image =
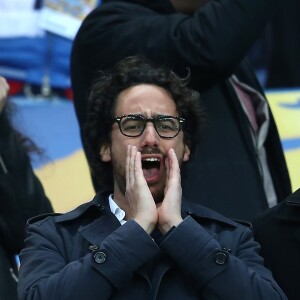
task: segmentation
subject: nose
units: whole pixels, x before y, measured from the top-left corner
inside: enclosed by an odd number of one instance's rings
[[[158,146],[159,144],[159,136],[155,129],[154,124],[149,122],[147,124],[141,137],[142,137],[142,141],[141,145],[142,147],[151,146]]]

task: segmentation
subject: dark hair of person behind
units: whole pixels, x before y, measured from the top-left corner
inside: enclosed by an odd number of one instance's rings
[[[93,173],[97,178],[103,189],[113,189],[113,175],[111,163],[105,163],[101,161],[99,152],[101,147],[104,143],[110,143],[111,137],[112,120],[115,116],[115,110],[116,100],[121,92],[127,88],[141,84],[152,84],[165,89],[169,93],[176,104],[178,115],[186,120],[183,130],[184,134],[184,141],[190,148],[192,154],[200,132],[203,128],[205,123],[204,110],[200,105],[199,94],[187,87],[189,77],[185,78],[178,77],[174,72],[162,67],[157,67],[151,62],[140,56],[135,57],[129,57],[119,62],[113,69],[106,73],[102,73],[100,77],[93,83],[89,99],[88,118],[85,128],[85,138],[92,158],[90,165]]]
[[[13,124],[13,117],[18,111],[17,107],[10,101],[6,104],[6,105],[3,112],[5,114],[7,119],[8,125],[24,149],[28,156],[29,155],[37,155],[35,156],[40,157],[44,156],[44,149],[43,149],[36,144],[32,139],[17,129]]]

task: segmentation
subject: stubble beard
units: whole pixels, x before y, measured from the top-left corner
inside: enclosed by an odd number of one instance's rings
[[[126,171],[124,167],[124,165],[122,165],[112,158],[112,162],[111,160],[113,170],[114,180],[114,189],[118,189],[121,194],[125,197],[126,187]],[[154,184],[152,187],[148,185],[152,195],[155,202],[156,203],[162,202],[164,198],[164,191],[165,185],[162,187],[157,189],[156,190]]]
[[[112,164],[114,180],[114,189],[116,189],[116,186],[123,196],[125,197],[126,187],[126,173],[125,169],[112,158]],[[114,192],[116,192],[115,190]]]
[[[124,165],[122,165],[115,160],[113,156],[111,161],[113,170],[114,178],[114,185],[115,189],[117,184],[117,186],[119,191],[124,197],[125,199],[126,185],[126,171]],[[165,182],[163,187],[157,189],[156,190],[154,185],[152,189],[148,184],[148,186],[152,195],[155,202],[155,203],[159,203],[163,201],[165,193],[166,182]],[[183,154],[181,158],[180,156],[178,161],[180,169],[183,162]],[[165,160],[165,155],[163,158],[164,162]],[[149,153],[150,152],[144,151],[145,153]],[[154,152],[158,153],[158,151],[154,151]],[[166,181],[166,177],[165,175],[165,179]]]

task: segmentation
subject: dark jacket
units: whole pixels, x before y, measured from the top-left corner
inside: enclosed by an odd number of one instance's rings
[[[273,275],[277,282],[285,292],[289,300],[299,300],[300,296],[300,288],[299,284],[300,272],[300,189],[295,192],[283,202],[263,213],[255,219],[253,223],[255,239],[262,245],[261,254],[265,259],[265,264],[272,270]]]
[[[284,7],[278,11],[270,24],[270,36],[265,35],[269,48],[267,53],[268,71],[266,85],[270,88],[282,88],[293,87],[300,88],[300,59],[298,54],[300,47],[300,41],[299,37],[300,33],[300,19],[298,13],[300,10],[300,2],[297,0],[289,0],[285,2]]]
[[[111,213],[108,203],[108,195],[98,194],[93,201],[85,204],[67,214],[30,221],[25,242],[26,247],[21,254],[20,280],[18,290],[19,300],[34,299],[52,300],[67,299],[79,300],[90,299],[128,299],[132,300],[151,299],[213,299],[242,299],[246,300],[285,299],[270,273],[263,265],[263,259],[258,255],[259,245],[253,240],[251,230],[244,225],[240,225],[206,208],[184,202],[182,214],[185,220],[165,236],[157,239],[157,244],[133,219],[121,226],[116,217]]]
[[[262,90],[251,67],[245,59],[240,65],[244,56],[279,4],[281,0],[234,1],[230,0],[212,1],[192,16],[176,13],[168,0],[134,0],[120,1],[108,0],[85,19],[74,41],[71,59],[71,75],[75,107],[82,134],[87,115],[87,98],[91,84],[100,69],[107,69],[124,57],[139,54],[143,54],[162,64],[166,64],[181,75],[186,76],[189,68],[191,72],[191,87],[201,92],[201,99],[207,111],[208,125],[189,167],[188,176],[183,176],[183,191],[186,198],[211,208],[229,217],[251,220],[254,216],[268,207],[254,147],[248,126],[248,120],[244,113],[234,90],[227,78],[234,73],[239,79],[262,93]],[[266,144],[268,161],[278,200],[282,200],[291,193],[290,181],[282,148],[274,120],[271,114],[270,126]],[[89,160],[88,150],[84,142],[85,151]]]
[[[44,213],[53,211],[51,204],[44,192],[42,185],[34,173],[28,156],[21,143],[17,138],[15,131],[11,127],[9,122],[5,114],[1,112],[0,117],[0,300],[13,300],[17,299],[17,280],[18,272],[15,257],[24,246],[25,226],[28,219],[34,216]]]

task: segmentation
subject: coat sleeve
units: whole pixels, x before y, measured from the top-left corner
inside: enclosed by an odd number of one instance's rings
[[[207,4],[191,16],[178,13],[168,14],[160,14],[141,6],[131,4],[127,2],[112,2],[99,7],[90,14],[83,23],[74,42],[71,61],[71,75],[78,72],[81,68],[95,72],[99,69],[110,67],[119,60],[128,56],[142,54],[149,56],[161,62],[169,64],[175,69],[186,70],[189,66],[202,79],[197,82],[205,87],[219,79],[224,79],[233,73],[282,2],[282,0],[215,0]],[[76,73],[73,78],[76,81]],[[76,82],[72,85],[76,88]]]
[[[239,226],[234,230],[224,231],[217,235],[212,235],[200,225],[191,217],[187,217],[181,224],[168,235],[161,245],[161,247],[180,267],[189,279],[193,281],[194,285],[199,291],[199,298],[212,300],[241,299],[246,300],[283,299],[287,299],[282,291],[274,280],[270,271],[264,267],[263,260],[258,254],[259,246],[253,239],[251,230],[243,226]]]
[[[129,221],[107,236],[103,241],[99,241],[100,248],[93,252],[88,249],[89,245],[85,245],[86,251],[77,252],[82,245],[82,241],[70,240],[70,234],[64,237],[63,233],[53,225],[50,217],[44,221],[38,222],[28,227],[28,235],[25,241],[25,248],[21,253],[21,261],[18,291],[19,300],[40,299],[46,300],[85,299],[99,299],[103,300],[110,299],[114,292],[130,283],[135,272],[158,252],[158,247],[147,233],[133,220]]]

